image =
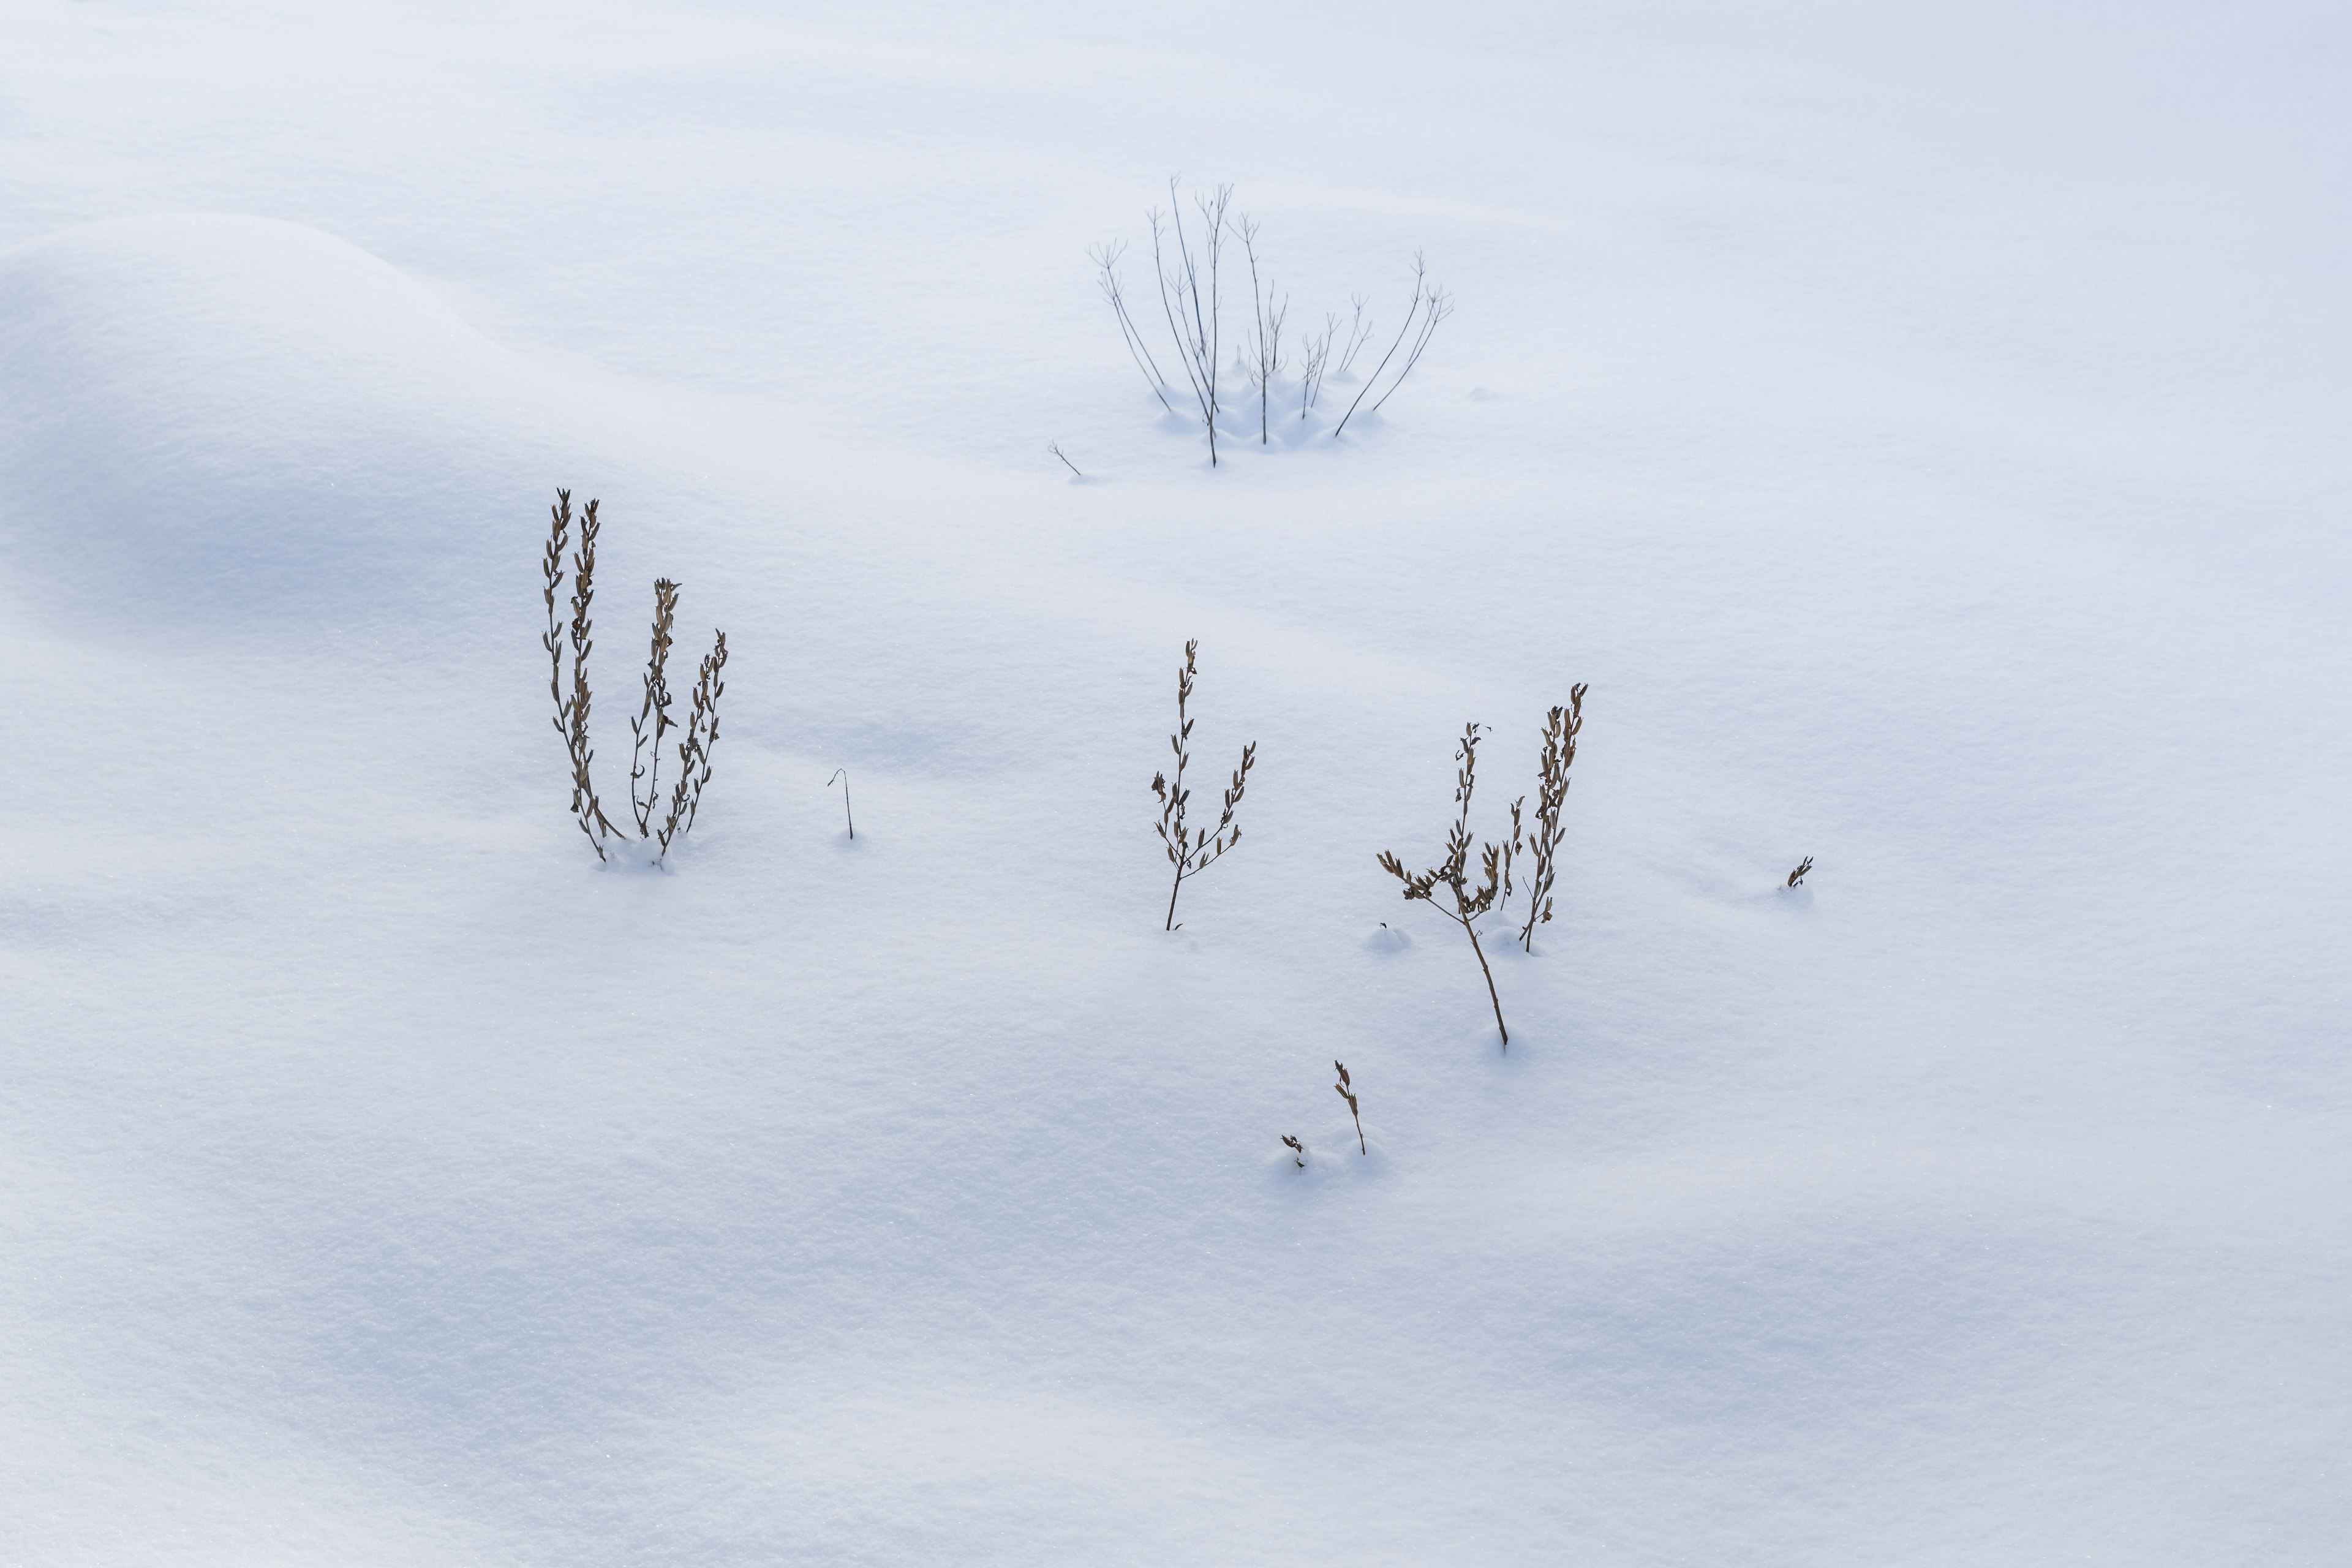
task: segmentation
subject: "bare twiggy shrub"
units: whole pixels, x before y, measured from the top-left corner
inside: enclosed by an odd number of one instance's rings
[[[1294,1163],[1299,1168],[1304,1168],[1306,1147],[1299,1138],[1290,1135],[1283,1135],[1281,1141],[1294,1154]]]
[[[1795,888],[1801,885],[1806,876],[1813,868],[1813,858],[1808,855],[1788,876],[1786,886],[1790,888]]]
[[[1335,1059],[1334,1064],[1339,1081],[1334,1085],[1335,1090],[1343,1098],[1351,1112],[1360,1139],[1360,1155],[1368,1155],[1368,1148],[1365,1143],[1360,1124],[1360,1106],[1357,1095],[1353,1092],[1348,1068]]]
[[[1165,410],[1174,414],[1181,402],[1207,436],[1213,468],[1220,463],[1219,438],[1225,374],[1235,377],[1259,395],[1262,445],[1270,445],[1271,408],[1278,380],[1286,398],[1289,393],[1282,342],[1288,300],[1261,268],[1260,226],[1249,216],[1229,216],[1231,185],[1192,195],[1193,219],[1188,223],[1177,180],[1170,180],[1170,207],[1148,212],[1154,273],[1167,336],[1160,352],[1171,351],[1187,384],[1189,399],[1164,374],[1146,331],[1131,310],[1119,269],[1126,247],[1116,240],[1088,247],[1098,289],[1110,307],[1130,357]],[[1454,306],[1450,294],[1427,283],[1425,264],[1416,252],[1413,293],[1403,326],[1333,431],[1336,437],[1369,396],[1374,412],[1398,390]],[[1360,294],[1344,331],[1336,314],[1326,315],[1324,331],[1300,343],[1297,384],[1302,420],[1317,405],[1328,374],[1352,381],[1350,367],[1374,330]],[[1247,346],[1235,342],[1228,369],[1222,333],[1222,257],[1229,235],[1244,245],[1253,287]]]
[[[608,859],[607,843],[624,837],[603,811],[593,782],[590,719],[593,697],[586,667],[593,646],[593,605],[598,501],[591,499],[580,517],[579,540],[572,556],[568,642],[571,659],[569,692],[565,689],[566,631],[555,609],[563,581],[563,558],[573,521],[569,489],[559,489],[542,561],[543,597],[549,622],[541,642],[550,657],[554,727],[566,742],[572,783],[572,811],[602,862]],[[680,586],[662,578],[655,584],[656,604],[643,700],[632,726],[631,806],[638,840],[656,842],[656,864],[662,863],[673,840],[690,826],[710,773],[709,752],[718,734],[718,701],[724,685],[717,677],[726,659],[725,634],[719,631],[713,654],[703,659],[677,760],[679,771],[668,814],[657,831],[650,820],[659,800],[658,776],[662,737],[678,725],[667,716],[673,700],[667,681],[667,662]]]
[[[845,813],[848,838],[855,840],[854,816],[851,809],[849,776],[845,768],[841,768],[827,781],[829,789],[834,782],[838,781],[844,789]]]
[[[1178,683],[1179,728],[1169,737],[1177,760],[1174,782],[1157,772],[1150,786],[1162,805],[1157,828],[1173,871],[1171,899],[1164,930],[1177,929],[1173,917],[1181,885],[1237,845],[1242,831],[1234,819],[1255,757],[1255,741],[1245,743],[1239,764],[1224,792],[1220,819],[1215,829],[1188,829],[1186,819],[1190,793],[1183,781],[1189,763],[1189,736],[1194,721],[1189,715],[1188,706],[1196,673],[1197,639],[1189,639]]]
[[[1558,852],[1566,834],[1561,819],[1581,725],[1580,704],[1588,686],[1580,682],[1572,688],[1570,705],[1553,707],[1547,712],[1534,829],[1528,840],[1531,863],[1526,922],[1520,933],[1523,948],[1532,955],[1532,938],[1537,925],[1551,921]],[[1515,835],[1518,826],[1518,805],[1513,807]]]
[[[1395,853],[1384,850],[1377,857],[1381,866],[1402,882],[1405,900],[1426,901],[1461,927],[1468,937],[1486,984],[1504,1048],[1507,1050],[1508,1037],[1493,976],[1478,937],[1477,922],[1508,900],[1511,865],[1521,846],[1516,826],[1511,839],[1502,845],[1489,842],[1481,846],[1482,883],[1472,888],[1469,868],[1474,839],[1467,824],[1475,781],[1476,751],[1481,725],[1468,723],[1457,749],[1457,817],[1448,833],[1445,858],[1436,867],[1419,873],[1408,873]],[[1449,896],[1451,909],[1436,898],[1440,889]]]

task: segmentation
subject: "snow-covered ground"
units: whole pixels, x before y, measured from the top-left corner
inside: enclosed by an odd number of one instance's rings
[[[2352,921],[2352,545],[2347,542],[2352,29],[2336,6],[689,5],[172,5],[19,0],[0,14],[0,1561],[30,1564],[2333,1564],[2352,1538],[2352,1094],[2344,1019]],[[1235,184],[1304,319],[1365,291],[1392,323],[1418,247],[1462,307],[1379,422],[1225,457],[1162,418],[1095,293],[1085,247],[1128,236],[1171,174]],[[709,806],[667,871],[598,867],[566,815],[563,747],[549,730],[537,560],[555,486],[602,498],[598,767],[617,796],[654,576],[682,579],[681,664],[724,626],[733,652]],[[1481,826],[1533,784],[1542,710],[1590,681],[1559,915],[1531,957],[1492,943],[1513,1044],[1500,1053],[1467,946],[1373,864],[1437,853],[1462,723],[1486,721]],[[1202,795],[1257,741],[1242,847],[1188,888],[1171,936],[1151,795],[1185,638],[1199,637]],[[1331,1061],[1351,1070],[1373,1152],[1357,1154]]]

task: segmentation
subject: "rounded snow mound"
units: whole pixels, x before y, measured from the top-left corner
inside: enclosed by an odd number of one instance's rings
[[[516,439],[531,427],[532,375],[412,279],[358,247],[296,224],[238,216],[182,216],[98,223],[57,233],[0,254],[0,548],[14,575],[56,598],[85,599],[138,615],[205,610],[268,614],[459,589],[467,574],[496,554],[528,554],[534,510],[509,503],[538,493],[545,460],[516,459]]]

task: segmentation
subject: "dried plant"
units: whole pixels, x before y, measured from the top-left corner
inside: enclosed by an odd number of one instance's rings
[[[1222,813],[1215,830],[1187,828],[1189,793],[1183,780],[1189,763],[1189,739],[1193,721],[1187,710],[1196,672],[1197,639],[1189,639],[1178,683],[1179,728],[1170,738],[1176,758],[1176,773],[1172,784],[1164,773],[1156,773],[1150,787],[1162,805],[1157,829],[1174,873],[1165,930],[1177,929],[1173,917],[1181,886],[1236,845],[1242,833],[1234,817],[1245,788],[1247,775],[1254,764],[1255,741],[1245,743],[1240,762],[1223,795]]]
[[[572,811],[602,862],[609,859],[607,843],[625,837],[604,812],[593,781],[590,722],[593,697],[586,667],[593,646],[593,600],[599,502],[591,499],[579,518],[579,539],[572,559],[571,619],[567,629],[556,613],[573,519],[569,490],[559,489],[542,562],[543,598],[549,623],[541,642],[551,659],[551,692],[555,710],[552,721],[567,746],[572,785]],[[713,654],[703,660],[677,758],[679,772],[667,815],[657,831],[651,817],[660,799],[658,779],[662,739],[677,723],[667,716],[673,701],[666,676],[680,584],[662,578],[655,584],[656,603],[641,710],[632,722],[631,806],[638,840],[657,842],[655,864],[662,863],[673,840],[690,826],[710,773],[710,749],[718,737],[718,701],[724,687],[718,675],[727,659],[725,633],[719,632]],[[564,686],[567,632],[571,659],[569,692]]]
[[[564,638],[556,606],[563,578],[563,557],[572,521],[570,490],[559,489],[551,517],[551,537],[543,554],[544,601],[549,623],[542,642],[551,658],[551,692],[555,710],[551,721],[567,744],[572,784],[572,811],[602,861],[605,859],[604,838],[614,831],[595,795],[589,767],[593,756],[587,733],[592,694],[585,673],[587,657],[593,647],[592,607],[598,502],[591,499],[582,518],[579,540],[572,561],[573,584],[569,637],[572,659],[572,690],[564,691]]]
[[[1295,1136],[1284,1135],[1281,1139],[1282,1143],[1293,1152],[1295,1163],[1299,1168],[1304,1168],[1306,1163],[1304,1157],[1306,1147],[1301,1140]]]
[[[1334,1064],[1339,1081],[1334,1086],[1335,1089],[1345,1100],[1354,1119],[1360,1140],[1360,1154],[1368,1155],[1368,1150],[1363,1138],[1358,1098],[1353,1091],[1348,1069],[1336,1059]]]
[[[1520,933],[1524,949],[1532,955],[1532,938],[1537,925],[1552,920],[1553,891],[1558,868],[1557,854],[1566,834],[1561,819],[1581,723],[1580,704],[1588,687],[1580,682],[1572,688],[1570,704],[1549,710],[1546,721],[1534,830],[1527,838],[1531,860],[1526,922]],[[1518,805],[1513,805],[1515,837],[1518,826]]]
[[[1801,885],[1806,876],[1813,868],[1814,860],[1808,855],[1788,876],[1786,886],[1790,888],[1795,888]]]
[[[725,686],[719,677],[728,657],[725,633],[717,630],[713,652],[700,661],[687,728],[687,737],[678,749],[680,775],[675,787],[667,817],[657,835],[656,864],[662,863],[674,839],[691,828],[711,772],[711,752],[719,736],[719,702]]]
[[[1049,444],[1048,450],[1067,467],[1076,478],[1083,479],[1084,475],[1061,449],[1057,442]]]
[[[1448,832],[1446,858],[1436,867],[1416,874],[1407,872],[1394,852],[1383,851],[1378,856],[1379,864],[1402,883],[1405,900],[1423,900],[1457,923],[1466,933],[1486,982],[1499,1033],[1507,1050],[1508,1037],[1490,967],[1479,942],[1477,921],[1508,901],[1512,865],[1521,846],[1517,826],[1518,808],[1514,805],[1514,832],[1507,843],[1484,843],[1480,852],[1483,880],[1475,889],[1469,883],[1469,868],[1474,840],[1467,825],[1475,780],[1476,752],[1482,726],[1468,723],[1457,750],[1457,819]],[[1435,896],[1442,888],[1453,904],[1450,909]]]

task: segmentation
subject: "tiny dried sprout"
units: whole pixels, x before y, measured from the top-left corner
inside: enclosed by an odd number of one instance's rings
[[[1083,474],[1060,448],[1058,442],[1049,444],[1048,450],[1066,466],[1076,478],[1084,479]]]
[[[1300,1139],[1290,1135],[1284,1135],[1280,1141],[1293,1152],[1295,1163],[1301,1169],[1305,1166],[1304,1156],[1306,1147]]]
[[[1177,762],[1174,780],[1157,771],[1150,787],[1162,806],[1156,828],[1173,872],[1165,930],[1178,929],[1173,918],[1181,885],[1237,845],[1242,832],[1234,818],[1255,761],[1255,742],[1247,742],[1223,796],[1221,815],[1215,829],[1188,828],[1186,818],[1191,791],[1184,786],[1184,773],[1189,764],[1189,738],[1194,721],[1189,716],[1188,706],[1196,673],[1197,638],[1187,642],[1178,682],[1179,727],[1169,738]]]
[[[1812,857],[1807,856],[1788,876],[1786,886],[1791,889],[1800,886],[1807,874],[1812,869],[1814,862]]]
[[[1354,1119],[1360,1140],[1360,1154],[1368,1155],[1360,1124],[1360,1117],[1358,1098],[1352,1090],[1350,1079],[1346,1067],[1335,1059],[1334,1065],[1339,1079],[1334,1086],[1335,1089],[1345,1100]]]

